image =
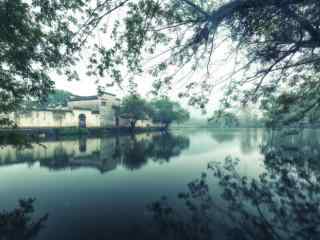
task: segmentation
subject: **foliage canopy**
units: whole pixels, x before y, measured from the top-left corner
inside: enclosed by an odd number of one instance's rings
[[[138,120],[143,120],[147,119],[150,109],[148,103],[141,96],[134,94],[136,95],[130,95],[124,98],[121,105],[120,110],[120,116],[128,120],[130,124],[132,131],[135,127]]]
[[[224,0],[220,1],[188,0],[166,0],[162,1],[150,0],[106,0],[92,1],[72,0],[40,1],[6,0],[0,2],[0,26],[3,33],[0,37],[1,112],[13,111],[25,97],[45,97],[54,85],[48,74],[53,69],[61,70],[70,77],[77,78],[71,67],[78,59],[80,50],[90,46],[91,55],[87,73],[99,80],[108,75],[114,83],[121,84],[126,77],[134,78],[147,70],[154,78],[154,93],[159,93],[161,89],[169,89],[184,78],[183,87],[179,88],[179,96],[188,98],[190,104],[204,107],[208,102],[208,97],[216,88],[217,84],[225,82],[225,97],[222,102],[224,107],[228,107],[233,101],[247,102],[280,98],[284,91],[295,99],[292,104],[297,115],[291,118],[296,119],[307,113],[319,110],[319,84],[320,2],[316,0]],[[235,65],[234,69],[224,77],[215,78],[211,73],[216,70],[214,63],[215,51],[227,41],[231,50],[227,60],[234,59]],[[97,45],[94,40],[95,33],[102,33],[107,43]],[[207,74],[195,80],[190,77],[205,67]],[[119,11],[121,17],[110,19],[111,15]]]
[[[181,74],[187,72],[182,78],[186,79],[184,89],[180,91],[180,96],[189,98],[189,103],[203,108],[208,101],[208,97],[216,88],[217,83],[225,83],[225,97],[222,102],[224,107],[229,107],[234,100],[244,103],[281,97],[284,88],[290,94],[297,98],[299,110],[297,115],[302,116],[306,112],[319,110],[319,97],[316,93],[319,87],[318,72],[320,37],[319,27],[320,23],[319,12],[320,6],[318,1],[285,0],[281,1],[269,0],[251,0],[207,1],[177,0],[165,1],[142,0],[138,1],[128,1],[124,18],[116,21],[112,33],[113,47],[99,47],[99,53],[92,58],[92,67],[113,77],[118,83],[123,80],[120,67],[126,66],[132,75],[139,74],[145,70],[144,63],[154,60],[155,64],[149,69],[152,76],[156,79],[154,85],[156,94],[163,87],[169,87],[181,81]],[[215,52],[226,40],[230,40],[230,55],[227,60],[235,59],[235,68],[226,76],[215,80],[212,72],[216,69],[213,64],[215,57]],[[207,68],[207,76],[195,80],[189,77],[203,67]],[[313,93],[317,96],[313,99],[302,97]]]
[[[154,123],[159,123],[163,125],[165,129],[167,129],[171,123],[175,122],[180,123],[187,121],[190,117],[189,112],[182,108],[180,104],[179,103],[170,101],[168,98],[163,98],[152,101],[150,104],[151,106],[151,117]]]

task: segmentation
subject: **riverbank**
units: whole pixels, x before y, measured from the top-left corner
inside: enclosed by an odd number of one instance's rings
[[[132,132],[131,128],[125,127],[120,127],[116,128],[26,128],[4,129],[0,129],[0,137],[9,137],[13,135],[17,135],[29,137],[34,137],[42,139],[43,138],[55,139],[61,137],[83,136],[94,137],[98,137],[110,134],[121,134],[119,135],[126,134],[138,133],[149,132],[162,131],[163,129],[159,127],[150,127],[144,128],[138,127]]]

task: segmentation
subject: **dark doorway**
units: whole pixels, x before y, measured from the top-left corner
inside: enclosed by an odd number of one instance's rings
[[[116,115],[115,120],[116,127],[119,127],[119,117],[117,116]]]
[[[87,151],[87,139],[86,137],[83,137],[79,138],[79,150],[82,154],[83,153]]]
[[[80,114],[79,117],[79,128],[86,128],[86,116],[84,114]]]

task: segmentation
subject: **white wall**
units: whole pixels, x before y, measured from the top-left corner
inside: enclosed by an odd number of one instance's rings
[[[89,128],[100,127],[100,115],[87,110],[75,110],[71,111],[67,110],[56,110],[58,111],[50,110],[39,111],[34,110],[29,112],[21,113],[17,112],[17,113],[10,114],[10,119],[17,123],[18,128],[52,128],[75,127],[79,127],[79,115],[83,113],[86,117],[86,126]]]
[[[56,128],[75,127],[79,127],[79,115],[83,113],[86,117],[86,128],[111,127],[115,127],[116,123],[114,106],[120,106],[120,100],[114,96],[108,95],[103,95],[96,100],[76,101],[72,101],[68,103],[70,109],[52,110],[34,110],[27,112],[18,112],[9,114],[9,119],[15,122],[19,128]],[[146,127],[155,126],[150,120],[142,120],[137,122],[136,127]],[[125,119],[120,119],[119,126],[125,127],[129,127],[129,122]]]
[[[91,109],[97,111],[99,111],[100,115],[100,119],[99,124],[102,127],[114,127],[116,122],[115,116],[115,112],[113,108],[115,106],[119,106],[120,104],[120,100],[116,98],[117,97],[111,95],[105,94],[106,95],[99,96],[99,98],[98,99],[88,100],[74,101],[70,101],[67,106],[71,109]]]
[[[116,123],[114,106],[119,106],[120,104],[120,102],[116,97],[108,95],[105,95],[100,97],[100,102],[99,109],[101,117],[101,126],[104,127],[111,127],[115,126]]]

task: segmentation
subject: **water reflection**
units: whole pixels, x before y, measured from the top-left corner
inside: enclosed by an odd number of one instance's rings
[[[131,170],[139,169],[144,166],[147,162],[148,161],[148,157],[150,154],[148,151],[150,147],[151,142],[150,139],[143,138],[139,139],[138,140],[135,136],[132,138],[127,138],[123,141],[120,153],[120,159],[122,156],[124,167]]]
[[[211,136],[216,142],[220,144],[225,143],[230,143],[236,140],[240,140],[240,144],[241,152],[244,154],[249,154],[255,152],[262,142],[261,141],[265,132],[260,129],[256,128],[249,128],[247,129],[218,129],[210,130],[209,132]]]
[[[172,134],[168,133],[167,133],[163,135],[153,135],[150,147],[151,148],[147,151],[150,153],[150,157],[155,161],[163,163],[165,162],[169,162],[172,157],[176,157],[180,155],[182,151],[188,148],[190,143],[189,138],[180,135],[176,136]]]
[[[223,240],[248,239],[306,240],[319,238],[320,173],[319,168],[320,134],[315,131],[305,131],[297,135],[284,135],[278,132],[252,129],[251,130],[205,131],[190,132],[184,131],[182,135],[168,134],[141,134],[134,137],[126,136],[117,136],[100,139],[88,139],[84,138],[32,144],[32,148],[18,149],[10,146],[1,149],[0,185],[1,209],[12,209],[18,198],[25,196],[34,196],[37,200],[37,217],[49,212],[50,216],[44,230],[39,233],[38,240],[69,239],[215,239]],[[145,206],[163,195],[169,196],[149,206],[156,221],[150,222],[151,215],[145,211]],[[208,162],[214,160],[210,167],[199,179],[186,184],[204,170]],[[180,201],[171,201],[181,190]],[[28,163],[32,168],[24,164],[14,163]],[[99,174],[113,170],[108,174]],[[83,170],[71,171],[79,168]],[[186,185],[188,190],[184,192]]]
[[[258,139],[259,139],[259,129],[255,128],[253,128],[245,130],[241,136],[241,149],[244,154],[248,154],[251,153],[257,149],[260,143]]]
[[[41,167],[45,167],[51,170],[62,170],[69,169],[73,170],[82,167],[88,167],[98,169],[102,174],[115,169],[120,165],[128,169],[133,170],[139,169],[145,165],[150,160],[162,163],[167,162],[173,157],[180,155],[181,152],[189,147],[189,139],[184,136],[179,136],[168,133],[156,133],[154,134],[141,134],[133,136],[117,136],[102,138],[81,138],[73,140],[50,141],[32,144],[27,148],[20,148],[10,145],[0,149],[0,165],[6,165],[20,163],[28,163],[31,167],[34,163],[39,161]]]
[[[276,240],[307,240],[320,238],[320,170],[319,166],[320,142],[319,132],[312,130],[307,130],[295,135],[285,135],[281,132],[270,131],[264,135],[264,141],[261,147],[261,151],[264,155],[265,171],[256,178],[250,178],[239,173],[238,166],[241,160],[229,157],[222,161],[211,162],[208,166],[208,171],[199,178],[188,185],[188,192],[178,194],[187,207],[182,210],[172,206],[168,200],[164,198],[150,205],[149,207],[162,234],[171,239],[212,239],[245,240],[249,239]]]
[[[48,218],[47,214],[36,220],[32,220],[32,216],[34,212],[34,199],[20,199],[19,202],[19,206],[14,209],[10,211],[4,211],[0,212],[0,239],[5,240],[28,240],[35,239],[43,228]]]
[[[219,130],[211,131],[210,133],[212,137],[216,142],[220,143],[233,141],[236,137],[237,132],[233,130],[227,130],[229,129],[224,130],[223,129]]]
[[[284,166],[290,165],[296,167],[299,171],[303,171],[304,169],[315,170],[320,170],[320,166],[319,162],[320,156],[320,132],[317,130],[306,130],[294,135],[287,135],[280,132],[270,131],[267,136],[264,146],[262,147],[262,151],[265,156],[265,164],[267,168],[271,171],[279,171]]]

